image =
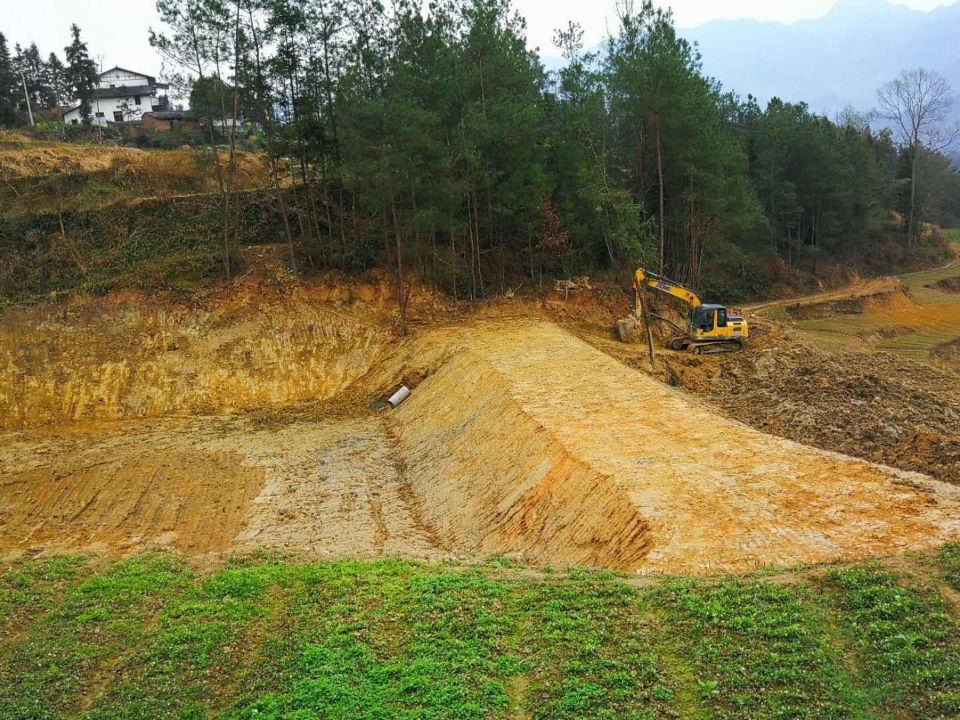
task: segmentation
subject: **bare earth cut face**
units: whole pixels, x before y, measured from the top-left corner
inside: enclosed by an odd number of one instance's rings
[[[904,552],[960,537],[960,489],[916,473],[901,472],[761,433],[615,360],[550,322],[527,319],[434,326],[395,344],[383,326],[303,297],[265,309],[257,304],[219,314],[201,310],[161,316],[122,308],[70,322],[22,317],[6,320],[0,335],[0,405],[6,429],[0,439],[0,553],[9,556],[79,550],[115,555],[164,546],[200,558],[261,550],[319,558],[397,556],[425,559],[470,558],[510,552],[534,563],[602,567],[644,573],[706,573]],[[91,330],[106,321],[128,340],[122,373]],[[393,411],[367,407],[403,379],[416,386],[410,399]],[[23,350],[24,337],[43,349],[39,359]],[[312,398],[329,404],[302,405]]]

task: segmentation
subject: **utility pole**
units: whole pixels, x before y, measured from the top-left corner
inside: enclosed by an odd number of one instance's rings
[[[103,65],[104,55],[99,53],[98,58],[99,71],[96,88],[95,86],[94,91],[96,99],[96,109],[95,122],[98,132],[98,143],[102,145],[103,139],[100,112],[99,94],[100,84],[100,78],[103,73]]]
[[[21,72],[21,79],[24,93],[31,127],[35,127],[34,117],[33,117],[30,99],[25,79],[25,76],[23,72]]]

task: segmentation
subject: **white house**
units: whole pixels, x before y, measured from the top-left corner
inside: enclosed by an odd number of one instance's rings
[[[140,121],[144,112],[161,112],[169,109],[168,97],[160,92],[168,88],[167,84],[157,83],[155,77],[115,67],[100,74],[97,87],[94,91],[91,101],[91,121],[95,124],[103,126],[113,122]],[[82,122],[79,104],[64,113],[64,122],[68,124],[78,124]]]

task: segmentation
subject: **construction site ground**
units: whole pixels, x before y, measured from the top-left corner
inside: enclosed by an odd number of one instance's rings
[[[411,336],[396,337],[390,283],[329,280],[310,285],[260,275],[184,300],[132,293],[6,310],[0,333],[0,552],[8,558],[82,551],[114,556],[167,547],[200,562],[220,563],[233,554],[264,551],[315,559],[389,557],[474,560],[506,554],[536,566],[585,566],[639,573],[704,574],[885,555],[937,546],[960,536],[960,392],[953,372],[891,354],[820,348],[776,317],[780,306],[749,310],[756,334],[744,353],[702,358],[662,350],[652,372],[641,347],[614,341],[613,322],[628,307],[626,294],[607,288],[529,299],[511,298],[464,308],[421,289],[411,301]],[[394,411],[381,401],[403,383],[414,389],[410,399]],[[874,290],[862,313],[873,313]],[[858,287],[840,299],[864,295]]]

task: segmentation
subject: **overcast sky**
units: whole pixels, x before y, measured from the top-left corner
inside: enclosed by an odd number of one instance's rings
[[[62,57],[62,50],[69,40],[69,25],[74,22],[78,24],[94,56],[102,56],[104,69],[117,65],[155,75],[160,73],[160,61],[147,42],[147,29],[158,24],[152,0],[0,0],[0,32],[4,32],[12,51],[13,43],[27,44],[35,40],[45,58],[52,50]],[[554,29],[573,19],[585,29],[585,43],[589,47],[599,43],[606,34],[607,25],[615,20],[615,0],[514,0],[515,7],[527,18],[529,43],[548,55],[556,54],[551,42]],[[661,3],[672,5],[678,27],[693,27],[715,19],[752,18],[783,22],[823,16],[837,0],[674,0]],[[940,5],[952,4],[958,0],[890,0],[916,9],[929,10]]]

